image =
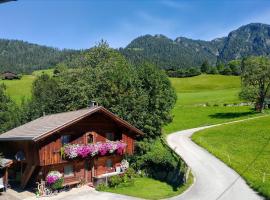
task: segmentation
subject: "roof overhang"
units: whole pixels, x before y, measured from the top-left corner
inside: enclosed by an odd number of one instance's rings
[[[100,112],[109,117],[114,121],[122,126],[126,128],[135,134],[135,136],[140,136],[145,134],[140,130],[133,126],[131,124],[124,120],[119,117],[108,110],[101,106],[96,106],[95,108],[91,109],[88,110],[90,111],[65,123],[60,126],[57,127],[41,134],[37,136],[6,136],[5,138],[3,134],[0,138],[0,141],[32,141],[37,142],[57,132],[62,130],[91,115],[95,113],[96,113]]]
[[[138,135],[144,135],[144,133],[140,130],[133,126],[131,124],[117,116],[108,110],[101,106],[100,106],[93,110],[92,110],[84,115],[77,118],[55,129],[41,135],[37,137],[31,138],[34,142],[37,142],[56,132],[60,131],[65,128],[72,125],[81,120],[95,113],[100,112],[101,112],[108,116],[114,120],[118,122],[122,125],[128,129],[132,130],[134,132]]]

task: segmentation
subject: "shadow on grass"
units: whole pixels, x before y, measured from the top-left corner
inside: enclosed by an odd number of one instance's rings
[[[212,118],[223,119],[232,119],[242,117],[252,115],[257,113],[254,111],[248,111],[246,112],[234,112],[220,113],[216,113],[208,116]]]

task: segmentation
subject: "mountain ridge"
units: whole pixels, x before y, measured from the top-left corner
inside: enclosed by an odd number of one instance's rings
[[[148,34],[133,39],[126,47],[116,49],[121,53],[132,63],[136,65],[145,62],[150,62],[163,69],[171,69],[197,67],[207,60],[209,64],[214,65],[221,63],[225,63],[231,60],[237,59],[251,55],[270,55],[270,25],[259,23],[250,23],[230,32],[227,36],[210,40],[192,39],[180,36],[173,39],[161,34],[152,35]],[[19,40],[0,39],[0,72],[7,70],[22,73],[30,73],[35,70],[40,69],[45,69],[53,67],[59,62],[68,61],[88,50],[88,49],[81,50],[63,49],[62,50],[54,47],[49,47],[45,45],[40,45]]]
[[[251,24],[244,25],[235,30],[231,31],[227,36],[210,40],[209,41],[197,39],[192,39],[180,36],[173,39],[167,37],[160,34],[139,36],[133,40],[124,48],[120,49],[123,54],[133,63],[137,63],[145,61],[149,61],[155,63],[161,68],[168,68],[167,63],[170,68],[183,68],[199,66],[206,60],[212,65],[215,65],[220,62],[225,63],[230,62],[228,61],[251,55],[270,55],[270,25],[259,23],[249,23]],[[165,38],[169,43],[160,42],[160,38]],[[169,61],[171,55],[175,55],[174,61]],[[134,49],[141,49],[141,52],[135,52]],[[171,54],[170,50],[178,52]],[[163,54],[161,55],[157,58],[157,54]],[[158,63],[153,60],[158,59]],[[149,48],[144,52],[143,52],[146,48]],[[165,53],[168,49],[169,53]],[[181,58],[181,62],[177,60]],[[174,43],[175,47],[172,47]]]

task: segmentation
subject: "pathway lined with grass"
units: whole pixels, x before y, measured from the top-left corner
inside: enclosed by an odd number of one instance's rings
[[[253,119],[248,121],[244,121],[240,123],[230,124],[224,125],[201,131],[193,135],[192,139],[198,144],[220,159],[239,173],[246,180],[248,184],[266,197],[270,198],[270,144],[270,116],[266,116],[268,117]]]
[[[175,150],[178,155],[182,157],[191,168],[196,180],[189,190],[179,196],[171,198],[173,200],[218,200],[216,199],[225,200],[239,199],[252,200],[258,200],[262,198],[254,192],[238,174],[221,161],[208,152],[203,149],[191,141],[190,137],[196,132],[206,129],[205,132],[210,131],[216,128],[221,128],[222,123],[217,125],[209,126],[190,129],[176,132],[167,136],[167,141],[170,147]],[[229,123],[233,126],[237,124],[250,122],[253,119],[244,119],[249,121],[243,122],[244,120],[232,122]],[[224,145],[222,139],[215,144],[219,146]],[[215,128],[207,129],[211,127],[215,127]]]

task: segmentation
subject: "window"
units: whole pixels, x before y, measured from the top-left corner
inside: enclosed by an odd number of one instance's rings
[[[64,145],[69,143],[70,141],[70,135],[63,135],[61,138],[62,146],[64,146]]]
[[[93,136],[94,135],[91,134],[87,135],[87,143],[90,144],[94,142],[93,137]]]
[[[113,163],[111,159],[108,159],[106,162],[106,167],[108,168],[112,168],[113,167]]]
[[[112,141],[114,140],[114,134],[110,132],[108,133],[106,133],[106,139]]]
[[[70,177],[74,176],[74,172],[73,167],[72,165],[68,165],[64,166],[64,177]]]

